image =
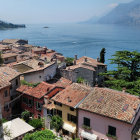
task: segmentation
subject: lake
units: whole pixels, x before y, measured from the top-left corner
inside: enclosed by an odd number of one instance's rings
[[[87,24],[44,24],[40,25],[27,25],[27,28],[22,28],[6,30],[0,30],[0,40],[8,38],[11,39],[27,39],[29,42],[29,44],[44,46],[47,46],[48,48],[56,50],[56,51],[61,53],[65,56],[70,57],[74,57],[75,53],[76,54],[80,57],[85,55],[96,59],[99,55],[100,51],[102,48],[106,48],[106,64],[109,64],[109,60],[108,60],[116,51],[123,50],[135,51],[135,50],[140,52],[140,27],[121,26],[115,25],[107,25],[91,24],[93,25]],[[112,67],[113,66],[109,65],[109,69],[112,68]],[[48,28],[42,28],[46,26],[50,27]]]

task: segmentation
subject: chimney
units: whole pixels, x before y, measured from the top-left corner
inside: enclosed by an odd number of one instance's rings
[[[77,55],[75,55],[75,60],[77,60]]]
[[[87,62],[87,57],[85,57],[85,62]]]
[[[70,97],[67,97],[67,101],[70,102],[71,102],[71,101]]]
[[[99,62],[100,62],[99,57],[97,57],[96,61]]]
[[[123,94],[124,93],[126,92],[126,88],[124,87],[122,90]]]

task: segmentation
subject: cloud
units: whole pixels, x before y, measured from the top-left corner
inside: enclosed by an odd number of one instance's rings
[[[108,7],[110,8],[114,8],[118,6],[118,3],[111,3],[113,4],[109,4]]]

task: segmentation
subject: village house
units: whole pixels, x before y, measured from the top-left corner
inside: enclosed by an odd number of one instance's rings
[[[13,48],[11,46],[7,45],[0,44],[0,52],[3,52],[11,50]]]
[[[106,67],[108,67],[104,64],[99,62],[99,59],[96,60],[89,57],[84,56],[78,59],[77,60],[77,55],[75,56],[74,65],[66,67],[66,69],[61,69],[61,74],[63,77],[68,79],[72,81],[73,82],[77,82],[78,78],[83,78],[87,84],[91,85],[89,86],[93,86],[97,84],[101,85],[104,80],[104,77],[99,74],[102,73],[106,71]]]
[[[2,80],[7,81],[11,83],[10,90],[10,95],[11,99],[14,99],[15,98],[17,93],[16,94],[16,90],[20,85],[20,73],[13,69],[9,67],[0,67],[0,79],[4,79]]]
[[[140,127],[136,127],[135,131],[132,130],[137,126],[137,121],[139,120],[140,116],[140,101],[139,97],[131,95],[127,93],[114,90],[106,88],[103,88],[95,87],[83,102],[80,104],[78,112],[78,132],[80,140],[138,140],[138,136],[137,137],[133,137],[133,132],[134,132],[136,136],[138,134],[139,136],[138,130],[140,133]]]
[[[8,64],[14,62],[18,61],[17,60],[17,54],[13,53],[3,53],[2,56],[4,63],[4,64]]]
[[[0,101],[1,111],[0,109],[1,115],[3,118],[7,118],[8,119],[11,115],[11,108],[9,102],[10,104],[10,89],[11,83],[4,78],[0,75]]]
[[[46,54],[47,48],[45,47],[41,47],[37,46],[39,47],[33,47],[32,49],[32,53],[33,53],[37,54],[41,56],[41,54]]]
[[[18,48],[19,50],[27,52],[31,51],[33,47],[33,45],[25,44],[23,45],[19,45]]]
[[[13,45],[11,46],[17,45],[21,45],[28,44],[28,40],[18,39],[5,39],[1,41],[1,44],[8,45]]]
[[[42,82],[39,84],[35,87],[30,87],[26,85],[21,85],[17,90],[17,91],[19,94],[19,95],[23,94],[22,97],[21,102],[21,106],[22,110],[27,110],[33,115],[34,115],[35,118],[38,118],[43,117],[43,108],[42,108],[45,102],[44,101],[44,96],[47,96],[47,98],[50,98],[56,94],[63,89],[50,84],[43,82]]]
[[[44,81],[47,81],[53,78],[56,74],[57,65],[56,62],[47,63],[47,64],[42,61],[34,59],[28,59],[30,60],[23,61],[14,65],[13,68],[19,72],[21,72],[24,77],[24,80],[30,83],[36,83]]]
[[[47,112],[44,117],[46,118],[49,115],[53,116],[54,115],[60,115],[58,116],[62,117],[64,123],[63,126],[63,130],[62,130],[64,135],[68,135],[69,137],[76,138],[77,132],[77,120],[78,122],[77,113],[77,108],[79,105],[79,104],[83,102],[83,101],[89,93],[91,89],[91,88],[84,85],[76,84],[78,83],[74,83],[69,86],[68,86],[63,90],[53,97],[46,106]]]

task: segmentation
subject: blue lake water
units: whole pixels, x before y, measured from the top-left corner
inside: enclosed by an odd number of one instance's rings
[[[14,39],[17,38],[25,39],[29,40],[29,44],[37,45],[46,46],[51,49],[53,49],[61,53],[65,56],[72,57],[76,54],[80,57],[85,55],[94,58],[100,57],[99,56],[100,51],[102,48],[106,48],[106,64],[110,64],[109,63],[108,59],[116,52],[114,51],[124,50],[135,51],[135,50],[140,52],[140,27],[119,26],[117,25],[103,25],[95,24],[91,25],[85,24],[48,24],[44,25],[27,25],[27,28],[23,28],[6,30],[0,30],[0,40],[8,38]],[[50,28],[43,28],[44,26],[48,26]],[[109,65],[109,68],[111,68],[111,65]]]

